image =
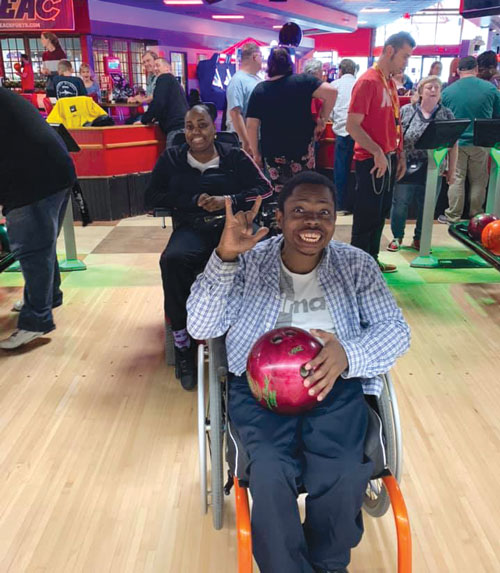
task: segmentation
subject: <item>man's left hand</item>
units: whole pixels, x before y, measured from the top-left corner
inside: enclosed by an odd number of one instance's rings
[[[211,196],[203,192],[199,197],[197,202],[198,206],[209,212],[213,212],[221,210],[225,208],[225,200],[223,196]]]
[[[398,159],[396,175],[396,180],[399,181],[403,178],[406,172],[406,157],[404,153],[402,153],[399,157]]]
[[[348,366],[348,361],[344,349],[334,334],[318,329],[311,329],[311,334],[324,340],[324,346],[317,356],[306,364],[305,368],[311,372],[304,380],[304,386],[309,389],[309,395],[317,395],[317,400],[321,401],[325,398],[332,388],[340,374],[345,371]]]

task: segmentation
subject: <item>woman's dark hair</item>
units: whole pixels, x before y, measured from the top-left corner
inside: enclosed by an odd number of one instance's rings
[[[328,188],[331,193],[335,208],[336,208],[336,191],[332,180],[321,174],[313,171],[303,171],[287,181],[278,195],[277,202],[278,208],[282,213],[284,210],[284,205],[286,201],[292,194],[296,187],[300,185],[320,185]]]
[[[195,105],[200,104],[202,103],[199,91],[196,89],[191,89],[189,92],[188,99],[188,103],[189,107],[193,107]]]
[[[51,43],[56,49],[59,48],[62,50],[58,37],[54,33],[50,32],[42,32],[42,34],[45,38],[51,42]]]
[[[190,112],[194,111],[198,113],[207,113],[214,123],[217,117],[217,112],[215,104],[197,103],[189,109],[186,115]]]
[[[272,49],[267,62],[267,73],[269,78],[281,75],[289,75],[293,74],[293,63],[289,51],[283,47],[278,47]]]

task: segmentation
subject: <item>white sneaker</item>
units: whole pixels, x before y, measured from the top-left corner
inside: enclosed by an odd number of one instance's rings
[[[21,311],[24,305],[24,301],[22,300],[18,300],[13,304],[12,311],[19,312]]]
[[[8,350],[15,349],[32,341],[44,335],[44,332],[32,331],[24,330],[22,329],[18,329],[13,332],[9,338],[0,341],[0,349]]]

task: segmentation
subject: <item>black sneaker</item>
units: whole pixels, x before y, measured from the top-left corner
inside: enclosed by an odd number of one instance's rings
[[[196,353],[196,345],[192,342],[190,347],[181,349],[175,347],[175,370],[176,376],[181,382],[182,387],[186,390],[190,391],[196,388],[197,382]]]

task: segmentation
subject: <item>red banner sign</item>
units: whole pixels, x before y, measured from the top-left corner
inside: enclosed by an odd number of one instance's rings
[[[9,31],[73,31],[75,27],[73,4],[73,0],[0,0],[0,32]]]

